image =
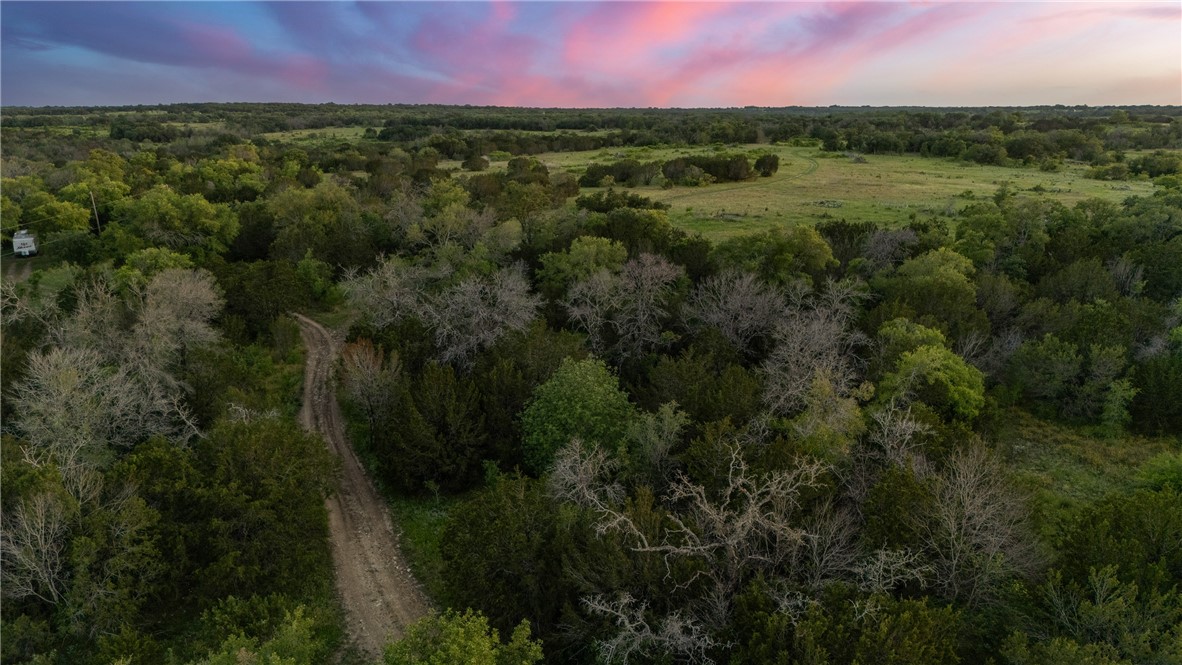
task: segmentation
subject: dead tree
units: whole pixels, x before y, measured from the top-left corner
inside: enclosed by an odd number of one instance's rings
[[[0,570],[4,595],[13,598],[35,597],[52,605],[60,601],[65,591],[66,581],[63,576],[63,559],[68,538],[70,515],[68,499],[50,492],[39,492],[24,499],[4,515],[3,526],[0,530],[0,550],[4,563]]]
[[[934,586],[943,596],[973,606],[987,602],[1008,578],[1030,575],[1039,567],[1040,559],[1033,537],[1027,526],[1027,512],[1021,494],[1009,483],[1002,465],[979,443],[955,453],[942,471],[933,477],[934,493],[931,510],[912,517],[931,566]]]
[[[851,283],[829,283],[825,294],[805,296],[788,310],[784,319],[776,328],[774,335],[776,345],[763,367],[766,383],[764,402],[772,412],[781,415],[793,415],[806,406],[806,398],[816,376],[825,375],[837,396],[848,397],[857,384],[858,366],[854,350],[867,342],[866,338],[850,326],[862,295]]]
[[[427,296],[420,307],[421,316],[433,331],[440,361],[467,366],[477,352],[490,346],[507,333],[525,329],[533,319],[541,302],[540,297],[530,292],[529,283],[520,266],[502,269],[490,277],[471,277],[435,296]]]
[[[782,289],[764,282],[751,273],[732,271],[705,280],[691,295],[685,311],[685,318],[693,324],[700,326],[710,326],[719,330],[735,347],[748,354],[752,352],[752,345],[758,339],[769,335],[784,315],[786,307],[785,295]]]
[[[565,304],[571,319],[586,332],[593,352],[620,360],[641,357],[662,345],[664,326],[671,314],[668,308],[677,281],[684,276],[684,270],[657,255],[641,254],[638,258],[626,263],[618,274],[605,269],[572,286]]]

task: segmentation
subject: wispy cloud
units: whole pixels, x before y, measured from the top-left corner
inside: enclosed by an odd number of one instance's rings
[[[947,2],[494,2],[56,3],[15,2],[0,2],[3,56],[0,101],[6,104],[53,104],[82,99],[135,103],[240,99],[357,102],[430,102],[546,106],[708,106],[854,103],[977,104],[1059,103],[1064,84],[1086,103],[1182,103],[1182,5],[1155,2],[1005,3]],[[107,69],[113,66],[136,72],[136,80],[121,81]],[[71,81],[56,93],[47,76]],[[1104,55],[1121,66],[1101,67],[1095,63]]]

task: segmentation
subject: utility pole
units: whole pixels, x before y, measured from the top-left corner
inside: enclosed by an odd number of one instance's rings
[[[93,209],[96,222],[96,227],[100,235],[101,233],[101,221],[99,217],[96,204],[94,195],[92,190],[88,190],[92,201],[92,209]]]

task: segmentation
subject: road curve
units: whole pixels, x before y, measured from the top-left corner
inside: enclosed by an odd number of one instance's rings
[[[326,500],[337,591],[345,609],[348,630],[355,644],[371,656],[379,657],[386,642],[400,637],[407,626],[427,613],[430,606],[418,583],[410,573],[398,544],[398,538],[385,503],[373,486],[347,441],[341,412],[333,390],[332,370],[342,342],[338,337],[313,320],[296,313],[307,354],[302,408],[299,417],[305,429],[323,436],[330,450],[341,460],[342,474],[338,491]]]

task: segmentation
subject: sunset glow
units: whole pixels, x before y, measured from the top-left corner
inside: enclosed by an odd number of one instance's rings
[[[6,105],[96,105],[218,101],[272,101],[362,103],[416,103],[580,107],[701,107],[815,105],[897,105],[1182,104],[1182,2],[955,2],[487,2],[107,3],[11,2],[2,3],[2,76],[0,102]]]

